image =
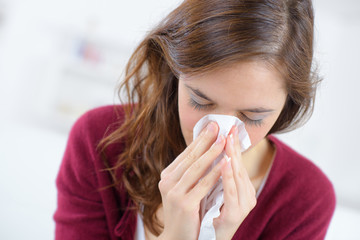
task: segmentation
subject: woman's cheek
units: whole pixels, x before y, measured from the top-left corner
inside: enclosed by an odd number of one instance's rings
[[[265,136],[265,134],[263,135],[262,131],[260,131],[254,127],[255,128],[247,128],[247,132],[249,136],[251,142],[251,146],[253,147],[257,145]]]
[[[204,115],[205,114],[202,114],[198,111],[194,110],[191,106],[187,106],[186,104],[179,104],[179,115],[181,128],[183,136],[187,145],[188,145],[192,142],[193,134],[193,129],[195,125]]]
[[[251,146],[253,147],[257,145],[260,141],[264,139],[269,130],[271,129],[272,125],[272,124],[267,123],[269,124],[264,124],[264,125],[260,127],[256,126],[246,126],[246,129],[248,134],[251,141]]]

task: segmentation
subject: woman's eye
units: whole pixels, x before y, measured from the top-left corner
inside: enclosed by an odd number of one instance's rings
[[[243,122],[247,124],[252,125],[259,127],[262,125],[263,121],[263,119],[255,120],[251,119],[244,114],[240,112],[239,117]],[[212,104],[200,104],[196,102],[196,101],[191,98],[189,100],[190,107],[191,106],[196,110],[204,110],[212,107]]]
[[[211,104],[200,104],[196,102],[196,101],[191,98],[189,100],[190,107],[191,106],[196,110],[204,110],[209,108],[213,105]]]
[[[239,117],[245,122],[243,123],[249,123],[247,124],[253,125],[259,127],[262,125],[263,121],[263,119],[255,120],[248,118],[245,114],[241,113],[240,115],[243,117]]]

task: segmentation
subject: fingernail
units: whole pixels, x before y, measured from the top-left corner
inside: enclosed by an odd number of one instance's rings
[[[237,126],[234,127],[234,132],[235,136],[238,136],[239,132],[239,130]]]
[[[224,157],[226,161],[226,162],[230,162],[231,161],[231,157],[228,157],[226,154]]]
[[[221,143],[223,139],[223,135],[221,135],[217,138],[216,143],[216,144],[220,144]]]
[[[210,122],[207,126],[207,130],[211,132],[215,132],[216,128],[215,127],[215,123],[214,122]]]
[[[229,138],[230,136],[230,142],[233,146],[234,144],[234,139],[233,134],[230,134]]]
[[[230,157],[228,162],[227,160],[226,167],[227,169],[231,169],[231,159]]]

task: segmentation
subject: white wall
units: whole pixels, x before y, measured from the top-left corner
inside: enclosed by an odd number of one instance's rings
[[[359,174],[360,166],[360,158],[357,150],[359,141],[360,127],[357,120],[360,116],[360,109],[357,105],[360,101],[358,90],[360,89],[360,80],[358,72],[360,65],[360,44],[360,1],[354,1],[331,1],[324,1],[316,0],[315,4],[316,18],[316,57],[320,67],[320,72],[324,79],[319,89],[314,115],[304,127],[281,137],[301,152],[322,167],[334,183],[339,203],[351,206],[360,210],[360,178]]]
[[[65,146],[68,131],[75,119],[87,109],[97,106],[117,102],[114,92],[115,84],[119,78],[124,65],[131,52],[142,37],[154,24],[178,4],[180,0],[134,1],[126,1],[65,0],[59,1],[35,0],[0,0],[0,160],[2,164],[0,171],[0,239],[53,239],[54,224],[51,218],[56,206],[56,191],[54,182]],[[360,41],[360,2],[353,0],[336,1],[332,0],[316,0],[314,4],[316,15],[316,55],[324,80],[319,90],[315,111],[311,120],[301,129],[278,136],[320,166],[333,182],[337,193],[338,205],[327,239],[355,239],[360,233],[353,222],[360,222],[360,160],[357,150],[357,139],[360,129],[357,120],[360,114],[358,90],[360,86],[358,74],[360,49],[358,45]]]

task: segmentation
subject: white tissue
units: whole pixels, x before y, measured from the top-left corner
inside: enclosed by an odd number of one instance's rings
[[[198,240],[216,240],[215,230],[213,226],[213,219],[218,217],[220,214],[220,209],[224,201],[223,196],[223,192],[222,177],[218,181],[210,191],[203,199],[200,204],[200,219],[202,219],[201,223],[200,232]],[[251,146],[251,142],[247,132],[246,133],[245,124],[241,120],[236,117],[228,115],[209,114],[200,119],[196,124],[193,129],[193,140],[197,137],[205,126],[211,121],[217,122],[219,129],[218,137],[221,135],[227,136],[231,129],[233,125],[237,126],[239,130],[239,138],[242,152],[249,148]],[[224,150],[216,159],[206,173],[207,173],[226,155]]]

